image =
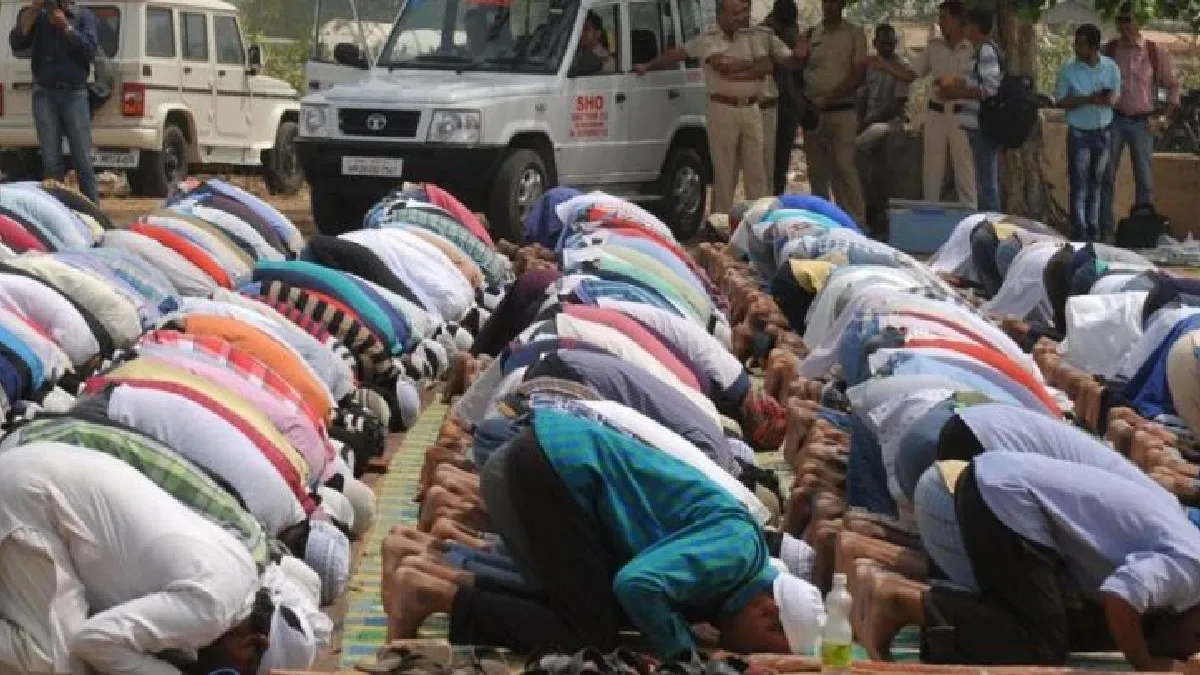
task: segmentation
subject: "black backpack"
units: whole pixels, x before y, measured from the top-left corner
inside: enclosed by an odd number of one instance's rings
[[[1039,102],[1033,80],[1030,76],[1004,73],[997,94],[980,101],[978,118],[980,132],[986,137],[1006,149],[1020,148],[1032,133],[1038,122]],[[1003,57],[998,46],[991,42],[987,42],[996,52],[1002,73],[1005,69]],[[977,80],[982,81],[979,72],[978,55],[975,64],[975,75]]]
[[[1154,207],[1148,204],[1134,205],[1129,216],[1119,221],[1115,235],[1115,242],[1117,246],[1128,249],[1152,249],[1157,247],[1160,236],[1168,232],[1170,226],[1167,218],[1157,213]]]

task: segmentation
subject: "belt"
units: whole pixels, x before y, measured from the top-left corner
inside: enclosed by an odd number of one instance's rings
[[[1125,119],[1135,121],[1143,121],[1151,117],[1154,113],[1151,112],[1135,114],[1124,114],[1119,112],[1115,112],[1115,116]]]
[[[1110,124],[1103,127],[1092,129],[1084,129],[1069,127],[1069,132],[1088,134],[1108,133],[1111,129],[1112,125]]]
[[[760,98],[756,96],[746,97],[736,97],[728,96],[714,93],[710,95],[710,99],[714,102],[733,107],[747,107],[759,104]]]
[[[931,100],[928,104],[929,109],[941,113],[946,112],[947,106],[943,103]],[[950,104],[951,114],[957,114],[962,111],[963,107],[961,104]]]
[[[842,103],[834,103],[821,108],[821,112],[825,112],[829,113],[855,110],[856,105],[852,102],[844,102]]]
[[[70,91],[71,90],[81,90],[85,88],[85,85],[72,83],[60,82],[54,83],[38,83],[38,86],[46,89]]]
[[[760,109],[767,110],[776,108],[778,103],[778,99],[761,99],[758,103]]]

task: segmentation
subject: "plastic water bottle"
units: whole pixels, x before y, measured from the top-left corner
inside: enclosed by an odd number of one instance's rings
[[[834,574],[832,589],[825,599],[826,620],[824,625],[820,648],[822,671],[823,675],[845,675],[850,673],[852,662],[852,628],[850,618],[852,599],[847,587],[847,578],[845,574]]]

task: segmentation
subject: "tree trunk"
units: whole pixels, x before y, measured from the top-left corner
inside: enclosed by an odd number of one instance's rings
[[[1001,163],[1001,191],[1005,212],[1039,220],[1043,219],[1043,211],[1048,201],[1045,194],[1046,186],[1043,180],[1042,160],[1043,150],[1042,124],[1039,125],[1022,148],[1003,152]],[[996,0],[995,6],[996,26],[996,39],[1002,50],[1006,72],[1016,74],[1035,75],[1037,40],[1033,22],[1019,16],[1009,0]]]

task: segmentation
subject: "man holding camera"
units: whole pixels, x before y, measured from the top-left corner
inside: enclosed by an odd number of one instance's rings
[[[45,177],[61,180],[65,173],[61,147],[62,139],[66,135],[81,191],[94,202],[98,202],[98,185],[91,159],[91,116],[87,84],[98,43],[98,28],[96,18],[90,10],[76,6],[75,0],[34,0],[22,11],[9,37],[13,52],[31,50],[31,66],[34,78],[33,110]]]

